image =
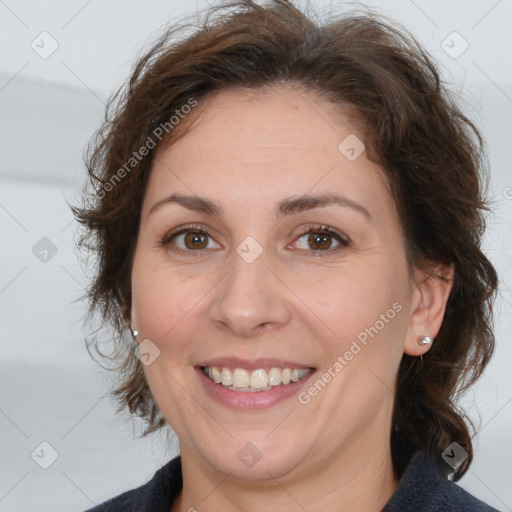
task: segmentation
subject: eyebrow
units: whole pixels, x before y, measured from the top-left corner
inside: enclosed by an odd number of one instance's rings
[[[278,204],[275,211],[276,217],[280,217],[294,214],[311,209],[333,205],[349,208],[364,215],[370,221],[372,217],[368,209],[358,203],[343,196],[330,193],[331,194],[313,195],[307,195],[285,199]],[[174,193],[156,202],[149,210],[148,215],[152,214],[156,210],[166,204],[175,203],[180,205],[189,210],[214,216],[223,217],[224,209],[219,205],[207,198],[199,196]]]

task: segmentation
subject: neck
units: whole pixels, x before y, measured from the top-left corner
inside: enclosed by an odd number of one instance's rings
[[[172,512],[181,512],[205,509],[215,512],[219,511],[228,512],[243,510],[249,512],[260,512],[264,510],[270,512],[286,510],[292,512],[336,510],[342,512],[380,512],[397,488],[398,483],[394,475],[388,436],[380,433],[373,439],[363,436],[346,444],[339,454],[333,451],[316,459],[313,465],[308,465],[307,475],[296,472],[277,478],[253,482],[238,479],[219,473],[210,466],[205,466],[185,445],[181,446],[183,481],[183,489],[173,506]]]

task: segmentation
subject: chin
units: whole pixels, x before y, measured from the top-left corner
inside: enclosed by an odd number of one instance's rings
[[[207,446],[198,446],[197,448],[208,465],[218,472],[236,479],[247,481],[260,481],[284,477],[299,467],[306,454],[304,447],[304,441],[299,441],[288,436],[286,440],[276,437],[273,441],[268,437],[268,433],[260,433],[256,435],[237,436],[222,443],[212,443]]]
[[[281,452],[270,455],[265,455],[262,452],[260,460],[256,457],[252,458],[246,455],[243,463],[235,453],[227,457],[224,455],[215,456],[211,463],[215,470],[232,478],[248,482],[252,481],[259,482],[275,478],[283,478],[295,469],[299,463],[297,454]]]

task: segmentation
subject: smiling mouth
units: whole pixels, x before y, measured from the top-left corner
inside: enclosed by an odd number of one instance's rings
[[[231,369],[223,367],[215,367],[201,366],[200,368],[209,379],[215,383],[223,386],[230,390],[240,392],[254,392],[269,391],[277,387],[281,387],[290,385],[300,381],[312,372],[313,368],[307,368],[297,369],[273,367],[268,369],[260,368],[251,371],[240,368]]]

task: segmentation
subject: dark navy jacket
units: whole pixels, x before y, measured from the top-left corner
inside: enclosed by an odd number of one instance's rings
[[[497,510],[478,500],[453,482],[447,479],[442,468],[433,456],[421,452],[417,452],[406,467],[395,492],[381,512],[498,512]],[[182,488],[181,462],[179,455],[157,471],[152,479],[144,485],[124,493],[86,512],[169,512],[172,504]]]

